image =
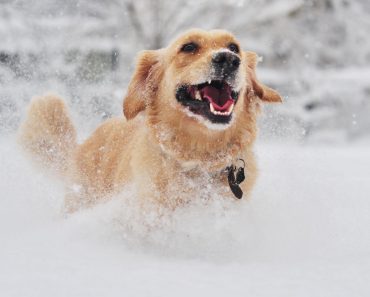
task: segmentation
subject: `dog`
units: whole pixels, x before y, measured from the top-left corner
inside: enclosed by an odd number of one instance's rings
[[[193,29],[180,36],[165,49],[142,51],[138,57],[136,67],[123,102],[124,117],[113,118],[106,121],[82,144],[77,144],[76,133],[63,100],[54,95],[33,98],[26,118],[20,128],[19,139],[23,148],[32,154],[33,158],[50,168],[64,179],[67,186],[65,203],[67,211],[72,212],[104,200],[121,191],[124,186],[133,185],[137,191],[137,199],[143,204],[152,203],[173,209],[201,196],[217,194],[228,199],[233,199],[250,196],[257,174],[256,162],[253,152],[253,144],[256,138],[256,122],[261,102],[282,102],[278,92],[264,85],[257,79],[255,70],[258,60],[256,53],[242,50],[238,41],[231,33],[221,30],[206,31]]]

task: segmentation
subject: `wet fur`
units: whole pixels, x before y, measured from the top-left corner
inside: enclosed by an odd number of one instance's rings
[[[213,191],[231,199],[235,199],[227,184],[227,177],[223,170],[238,158],[243,158],[246,162],[247,179],[241,186],[247,198],[255,182],[257,171],[252,147],[256,137],[256,119],[258,112],[258,105],[262,102],[280,102],[281,98],[277,92],[261,84],[256,78],[255,69],[257,62],[257,55],[252,52],[239,52],[242,62],[238,76],[241,91],[239,100],[235,106],[233,122],[227,128],[219,130],[211,129],[186,113],[183,106],[176,102],[174,92],[179,83],[193,84],[203,79],[207,74],[213,52],[224,48],[231,41],[237,43],[236,37],[225,31],[217,30],[211,31],[193,30],[182,35],[166,48],[154,51],[144,51],[139,55],[135,72],[132,78],[123,104],[125,117],[113,118],[104,123],[82,144],[76,144],[76,135],[63,100],[53,95],[35,98],[31,102],[27,118],[20,128],[19,139],[23,147],[45,165],[53,168],[64,179],[67,186],[66,207],[69,212],[85,206],[89,206],[108,198],[121,190],[124,185],[132,184],[136,186],[139,201],[144,204],[150,202],[170,208],[174,208],[185,203],[191,199],[197,199],[197,188],[211,186]],[[186,56],[178,52],[181,45],[190,41],[196,41],[202,44],[198,55]]]

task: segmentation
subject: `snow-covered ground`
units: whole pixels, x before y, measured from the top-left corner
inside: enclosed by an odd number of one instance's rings
[[[0,296],[7,296],[245,296],[370,296],[370,150],[368,144],[348,145],[337,147],[291,145],[287,144],[259,144],[257,148],[261,175],[251,201],[223,201],[216,199],[209,206],[197,203],[163,218],[149,230],[143,225],[135,205],[134,194],[128,190],[111,202],[65,217],[61,211],[63,192],[62,185],[32,166],[18,149],[12,138],[2,137],[0,144]],[[157,220],[154,214],[145,214],[146,223]]]

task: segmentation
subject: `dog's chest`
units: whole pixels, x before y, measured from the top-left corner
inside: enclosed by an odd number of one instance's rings
[[[223,196],[228,193],[227,178],[223,171],[210,173],[193,163],[187,163],[187,168],[183,166],[176,171],[174,171],[172,175],[168,176],[168,181],[165,193],[170,197],[176,197],[182,201],[188,201],[196,199],[204,199],[208,200],[217,195],[221,195]]]

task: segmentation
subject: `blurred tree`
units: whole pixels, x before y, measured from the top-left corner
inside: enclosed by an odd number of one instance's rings
[[[302,125],[305,129],[305,135],[314,135],[326,129],[340,129],[349,135],[360,135],[369,131],[370,125],[366,115],[370,110],[368,97],[369,93],[370,43],[368,36],[370,29],[370,2],[365,0],[352,1],[344,0],[227,0],[223,1],[191,0],[64,0],[1,0],[0,5],[0,101],[13,108],[23,108],[22,100],[26,101],[34,94],[50,89],[64,93],[88,116],[91,111],[104,117],[118,110],[112,98],[112,92],[116,94],[117,102],[121,100],[122,90],[130,76],[134,57],[139,50],[165,47],[171,39],[184,30],[195,27],[207,29],[220,28],[233,31],[246,49],[254,50],[265,58],[258,70],[263,80],[278,88],[287,98],[285,104],[273,110],[278,114],[270,121],[281,127],[285,125]],[[0,114],[10,108],[1,108]],[[22,84],[22,89],[13,87]]]
[[[154,1],[148,0],[137,1],[133,0],[115,0],[118,6],[122,6],[126,9],[133,33],[137,42],[150,50],[165,47],[169,40],[182,31],[190,28],[199,27],[207,29],[216,28],[221,28],[228,29],[232,31],[245,31],[261,23],[270,22],[277,18],[290,14],[301,6],[303,2],[295,0],[291,1],[280,1],[278,5],[273,2],[268,0],[216,1],[212,2],[208,1],[191,0],[185,1],[158,0]]]

